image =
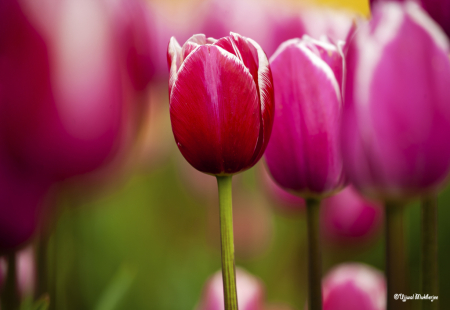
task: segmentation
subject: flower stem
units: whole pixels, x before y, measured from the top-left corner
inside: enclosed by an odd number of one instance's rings
[[[309,272],[308,276],[309,286],[309,295],[308,302],[310,310],[322,310],[322,301],[321,286],[322,268],[319,226],[320,204],[320,200],[311,198],[306,200],[307,210],[307,219],[308,241],[308,268]]]
[[[7,255],[7,271],[6,280],[4,284],[4,287],[2,291],[1,302],[1,308],[7,310],[20,310],[20,298],[17,285],[17,280],[16,253],[11,253]]]
[[[235,263],[234,254],[233,220],[232,215],[232,176],[217,176],[219,194],[220,216],[221,242],[222,270],[224,294],[224,298],[225,310],[238,310],[236,283]]]
[[[386,202],[385,207],[385,244],[386,266],[385,268],[387,284],[387,310],[392,310],[403,309],[406,303],[401,301],[400,299],[396,300],[394,298],[394,294],[403,294],[407,295],[406,288],[406,261],[403,220],[404,216],[404,205],[392,202]]]
[[[438,296],[438,245],[437,238],[438,240],[437,231],[438,217],[437,215],[438,211],[437,196],[431,195],[423,198],[421,207],[422,211],[422,243],[421,247],[422,251],[421,261],[422,269],[422,294],[426,294]],[[435,310],[439,309],[438,299],[432,302],[428,300],[424,300],[423,305],[423,310]]]

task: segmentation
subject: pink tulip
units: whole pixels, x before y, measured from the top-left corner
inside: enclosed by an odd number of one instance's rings
[[[199,171],[215,175],[228,175],[243,171],[253,166],[261,157],[268,143],[272,128],[273,118],[273,95],[272,76],[267,58],[260,46],[252,40],[231,32],[230,36],[217,40],[196,34],[181,47],[174,37],[170,40],[168,51],[168,60],[170,71],[169,89],[170,113],[173,133],[179,149],[188,162]]]
[[[15,156],[17,161],[35,171],[59,179],[88,172],[105,163],[115,150],[117,137],[120,129],[122,105],[120,71],[111,22],[108,18],[104,5],[101,1],[80,0],[56,1],[23,1],[20,5],[15,0],[2,1],[0,31],[2,46],[0,53],[0,79],[1,127],[9,152]]]
[[[379,3],[375,8],[371,22],[361,26],[348,45],[346,94],[341,132],[343,157],[346,174],[357,189],[371,196],[386,199],[400,199],[435,189],[447,176],[450,166],[450,145],[447,141],[450,130],[450,77],[449,42],[444,33],[418,5],[412,2],[402,3]]]
[[[346,263],[338,266],[332,269],[325,277],[322,282],[323,298],[323,310],[386,310],[386,285],[384,275],[377,270],[367,265],[356,263]]]
[[[264,301],[264,288],[262,282],[257,278],[240,268],[236,268],[236,285],[238,300],[238,306],[240,310],[259,310],[263,309]],[[202,298],[198,307],[197,310],[224,310],[223,288],[222,277],[222,272],[218,270],[208,281],[204,289]]]
[[[324,199],[321,210],[321,226],[324,238],[332,245],[350,245],[366,243],[369,240],[379,231],[382,219],[382,211],[381,206],[364,198],[353,188],[349,186],[337,194],[328,198]]]
[[[17,285],[19,293],[22,297],[27,297],[32,296],[35,287],[36,281],[36,277],[35,260],[33,248],[32,246],[28,246],[28,247],[20,251],[15,254],[16,266],[16,277]],[[0,262],[0,291],[2,288],[2,286],[5,282],[8,268],[6,260],[2,259]]]
[[[301,39],[293,39],[283,43],[270,59],[271,67],[273,72],[275,95],[275,118],[272,136],[265,154],[267,165],[272,176],[279,185],[291,192],[306,196],[315,197],[330,194],[344,186],[344,177],[340,152],[338,145],[340,119],[341,115],[341,85],[343,66],[343,62],[339,47],[328,42],[313,40],[306,36]]]
[[[447,0],[413,0],[420,4],[427,12],[442,28],[450,38],[450,2]],[[406,0],[369,0],[372,7],[378,2],[389,1],[394,1],[403,2]],[[413,1],[409,0],[407,1]]]

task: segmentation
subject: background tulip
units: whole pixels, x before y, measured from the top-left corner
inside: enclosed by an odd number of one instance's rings
[[[188,162],[197,169],[206,173],[218,175],[228,175],[248,169],[256,163],[265,151],[271,131],[273,119],[273,98],[272,77],[266,56],[257,43],[239,35],[234,33],[219,40],[208,39],[203,35],[195,35],[181,47],[174,37],[170,40],[168,52],[168,59],[170,70],[169,93],[172,128],[179,149]]]
[[[450,2],[446,0],[414,0],[418,3],[424,8],[427,12],[442,28],[449,38],[450,36]],[[372,7],[378,2],[389,1],[394,1],[403,2],[406,0],[369,0]]]
[[[1,56],[3,60],[0,74],[2,125],[9,152],[15,156],[18,161],[35,171],[59,179],[91,171],[104,163],[113,154],[121,123],[120,113],[122,109],[121,84],[117,54],[115,49],[111,23],[101,1],[70,0],[55,4],[43,1],[23,2],[22,7],[15,1],[8,1],[2,13],[8,17],[2,19],[2,47]]]
[[[333,246],[338,245],[342,246],[349,245],[355,245],[367,243],[380,229],[382,218],[382,209],[380,205],[368,200],[360,195],[353,187],[349,186],[335,195],[324,199],[321,211],[321,225],[323,236],[328,243]]]
[[[305,37],[301,39],[295,39],[284,42],[271,58],[270,62],[274,78],[275,100],[275,117],[272,137],[265,153],[265,158],[271,175],[278,184],[289,191],[306,196],[317,196],[329,194],[341,188],[344,183],[341,155],[338,145],[338,132],[341,110],[341,92],[339,82],[342,78],[342,70],[343,62],[338,47],[328,42],[322,42]]]
[[[361,191],[369,195],[390,199],[397,199],[419,194],[432,189],[439,185],[447,175],[450,164],[450,144],[445,142],[450,131],[450,88],[450,77],[449,42],[438,26],[414,3],[381,3],[374,10],[372,23],[362,26],[349,44],[346,60],[348,72],[346,86],[346,94],[342,125],[342,149],[346,173],[350,181]]]
[[[241,268],[236,268],[236,278],[237,284],[238,304],[240,310],[258,310],[263,309],[264,301],[264,290],[262,282],[260,280]],[[201,302],[197,310],[224,310],[223,294],[222,275],[220,271],[212,276],[205,286]]]
[[[386,309],[386,286],[383,274],[372,267],[363,264],[353,263],[339,265],[331,270],[325,277],[323,281],[323,310],[382,310]]]

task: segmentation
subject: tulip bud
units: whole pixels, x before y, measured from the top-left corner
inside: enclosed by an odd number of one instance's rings
[[[447,0],[413,0],[420,4],[427,12],[442,28],[449,38],[450,36],[450,2]],[[386,0],[370,0],[370,5],[373,7],[377,2],[388,1]],[[388,0],[393,1],[403,2],[406,0]],[[412,1],[408,0],[406,1]]]
[[[324,199],[321,210],[321,226],[324,237],[330,245],[352,245],[365,243],[373,237],[378,231],[381,225],[382,215],[382,211],[381,206],[362,197],[353,187],[349,186],[335,195]]]
[[[346,94],[341,131],[341,144],[346,175],[356,188],[368,195],[384,199],[401,199],[435,189],[446,177],[450,166],[450,143],[447,142],[450,131],[450,77],[449,42],[444,33],[426,13],[414,2],[400,3],[390,2],[377,4],[371,22],[360,27],[349,44],[346,58],[347,66]]]
[[[252,40],[231,32],[230,36],[217,40],[196,34],[181,47],[173,36],[168,46],[168,62],[170,70],[169,90],[170,112],[173,133],[179,149],[188,162],[199,171],[215,175],[228,175],[243,171],[253,166],[260,159],[266,147],[271,133],[273,120],[273,96],[272,77],[267,58],[260,46]]]
[[[338,47],[328,42],[316,41],[304,35],[303,39],[295,39],[284,42],[270,59],[271,67],[273,72],[275,93],[275,116],[273,133],[265,154],[267,165],[272,176],[278,184],[289,191],[305,196],[316,197],[329,194],[341,188],[344,183],[344,177],[340,152],[338,145],[338,131],[340,122],[341,104],[341,85],[343,66],[342,56]]]
[[[331,270],[325,277],[322,283],[323,297],[323,309],[326,310],[386,310],[386,285],[384,275],[377,270],[367,265],[356,263],[346,263],[338,266]]]
[[[264,301],[264,288],[262,282],[257,278],[242,269],[238,267],[236,270],[236,285],[238,300],[238,308],[241,310],[259,310],[263,309]],[[204,289],[202,299],[197,310],[224,310],[223,284],[222,279],[222,272],[218,271],[209,279]]]

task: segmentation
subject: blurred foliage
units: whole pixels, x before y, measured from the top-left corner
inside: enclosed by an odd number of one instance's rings
[[[49,239],[49,264],[53,278],[51,285],[58,299],[52,301],[57,309],[94,309],[98,310],[117,309],[146,309],[179,310],[194,309],[207,278],[220,268],[220,248],[210,242],[211,232],[208,228],[207,208],[212,207],[188,191],[179,175],[177,162],[182,155],[174,154],[164,163],[149,173],[136,173],[118,190],[74,205],[72,197],[61,197],[62,212],[55,231]],[[262,279],[266,286],[267,300],[271,302],[284,302],[290,304],[296,309],[303,309],[306,295],[306,257],[305,220],[303,215],[289,216],[273,212],[272,220],[274,227],[269,247],[260,255],[250,258],[238,258],[236,263]],[[446,309],[450,304],[450,285],[447,280],[450,276],[450,266],[446,263],[450,253],[450,225],[445,224],[450,218],[450,188],[440,196],[439,218],[440,266],[440,298],[441,309]],[[341,261],[362,261],[383,270],[384,264],[382,232],[376,242],[361,249],[324,249],[324,272]],[[406,217],[410,271],[410,293],[419,292],[420,240],[420,206],[416,203],[407,208]],[[251,195],[262,195],[256,167],[244,173],[236,191]],[[411,302],[412,307],[418,307],[418,303]]]

